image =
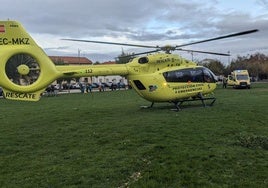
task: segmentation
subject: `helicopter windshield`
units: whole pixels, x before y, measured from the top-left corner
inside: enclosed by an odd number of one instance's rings
[[[213,73],[208,69],[203,67],[199,67],[197,68],[193,68],[181,69],[173,71],[164,72],[163,75],[166,81],[169,82],[210,82],[215,82],[215,78]]]

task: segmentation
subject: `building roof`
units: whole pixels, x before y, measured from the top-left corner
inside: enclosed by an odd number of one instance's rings
[[[68,65],[85,65],[92,64],[92,61],[85,57],[80,57],[64,56],[49,56],[49,57],[55,64],[58,63],[62,63]]]
[[[102,64],[116,64],[116,62],[114,61],[109,61],[101,63]]]

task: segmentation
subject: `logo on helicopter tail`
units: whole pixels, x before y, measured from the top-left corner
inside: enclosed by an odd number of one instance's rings
[[[33,93],[16,92],[10,91],[6,89],[3,88],[4,93],[4,97],[7,99],[15,100],[30,101],[37,101],[39,100],[41,95],[44,90],[36,91]]]
[[[5,33],[5,25],[0,25],[0,34],[3,33]]]

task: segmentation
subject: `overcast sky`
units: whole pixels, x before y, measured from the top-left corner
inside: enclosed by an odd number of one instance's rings
[[[48,55],[63,55],[78,56],[78,50],[82,56],[86,56],[93,61],[105,61],[112,60],[120,54],[122,49],[126,52],[139,52],[149,50],[130,47],[62,41],[61,38],[70,38],[139,44],[146,45],[177,45],[233,33],[253,29],[259,29],[259,32],[235,38],[227,39],[184,47],[187,49],[210,51],[222,53],[226,53],[230,51],[232,55],[231,59],[241,55],[251,54],[257,51],[264,53],[268,56],[268,0],[186,0],[188,1],[180,0],[0,0],[0,19],[7,20],[7,19],[20,21],[40,46],[45,50]],[[214,58],[227,62],[227,57],[198,54],[194,53],[193,59]],[[174,52],[180,54],[186,58],[192,58],[191,54],[184,52]]]

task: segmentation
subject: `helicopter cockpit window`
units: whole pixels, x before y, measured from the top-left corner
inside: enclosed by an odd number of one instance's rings
[[[139,57],[138,63],[141,64],[145,64],[149,62],[149,59],[146,57],[141,57],[140,59]]]
[[[202,69],[199,68],[197,69],[190,70],[191,74],[192,77],[191,82],[203,82],[204,81],[203,76],[203,74]]]
[[[165,78],[167,82],[203,82],[203,73],[201,68],[198,68],[194,69],[186,69],[171,71],[163,73],[163,75]]]
[[[210,83],[211,83],[216,81],[216,77],[215,76],[209,69],[205,68],[203,68],[204,77],[204,81]]]

